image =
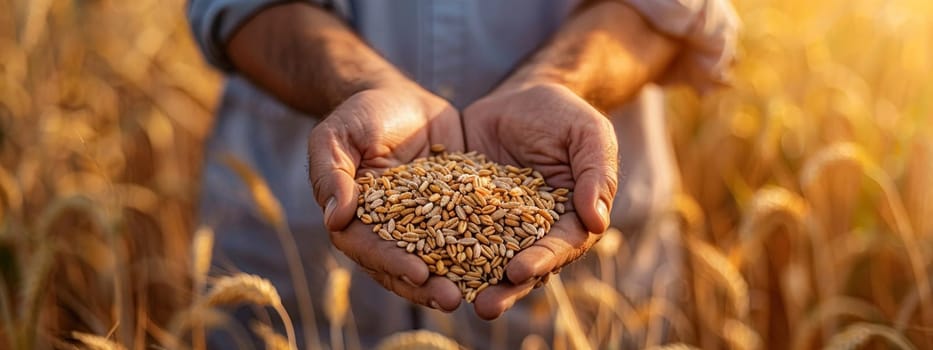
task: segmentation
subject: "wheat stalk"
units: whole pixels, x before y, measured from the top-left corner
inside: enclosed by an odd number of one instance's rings
[[[18,216],[21,214],[24,201],[23,198],[23,193],[18,184],[17,180],[11,176],[7,170],[3,167],[0,167],[0,188],[3,200],[7,208],[12,213],[4,215],[11,215]]]
[[[743,319],[747,316],[749,308],[748,293],[748,285],[740,273],[736,268],[719,250],[708,244],[700,240],[691,237],[687,237],[688,250],[708,269],[725,288],[729,295],[732,301],[733,309],[739,319]]]
[[[616,285],[615,277],[616,273],[615,270],[616,264],[614,263],[619,255],[621,249],[626,245],[625,238],[621,231],[613,227],[609,227],[603,234],[601,238],[593,248],[596,252],[598,257],[600,273],[601,279],[611,286]],[[599,313],[603,313],[602,309]]]
[[[584,277],[568,284],[566,291],[569,299],[578,305],[582,302],[593,305],[593,309],[597,310],[594,328],[595,333],[607,326],[612,327],[614,320],[609,317],[619,320],[627,331],[637,331],[643,326],[634,307],[615,288],[603,281],[592,277]]]
[[[123,238],[119,236],[103,211],[107,208],[100,203],[96,203],[83,195],[74,195],[67,197],[57,198],[43,211],[37,223],[38,231],[38,237],[44,245],[51,244],[44,241],[51,240],[51,226],[61,215],[69,210],[79,211],[86,214],[88,219],[102,232],[107,241],[114,261],[129,261],[124,255],[122,243]],[[112,275],[112,283],[114,314],[117,318],[116,323],[126,327],[119,327],[117,339],[128,343],[131,338],[130,331],[133,318],[130,309],[131,300],[130,291],[127,284],[129,274],[124,264],[116,264],[115,271]],[[30,342],[35,330],[31,328],[27,333],[25,341]],[[38,321],[34,318],[26,322],[28,328],[33,326]],[[27,299],[34,297],[31,292],[27,294]],[[32,317],[38,317],[36,314],[23,313]],[[47,277],[48,271],[43,276],[36,276],[43,279]],[[36,305],[34,309],[37,313],[40,306]],[[31,286],[38,287],[37,283]],[[31,277],[35,273],[29,273]]]
[[[523,338],[520,347],[521,350],[547,350],[548,346],[546,340],[538,334],[529,334]]]
[[[192,245],[192,265],[193,290],[192,306],[196,305],[200,303],[201,294],[205,284],[205,280],[210,266],[214,239],[214,235],[213,230],[205,226],[200,228],[195,232]],[[197,324],[194,328],[193,342],[196,349],[206,349],[206,339],[203,324],[197,319]]]
[[[662,296],[652,296],[648,303],[645,317],[647,318],[646,322],[653,320],[657,322],[667,320],[671,324],[679,339],[686,340],[694,339],[695,335],[691,328],[689,319],[680,307],[660,293],[655,293]],[[662,334],[663,325],[653,325],[649,324],[648,335],[646,338],[652,341],[663,341]]]
[[[768,236],[773,230],[771,226],[778,218],[786,218],[788,229],[798,231],[802,226],[803,219],[807,212],[806,202],[798,195],[780,187],[774,186],[767,186],[757,191],[752,198],[751,203],[745,212],[738,230],[738,235],[741,242],[734,254],[736,265],[741,266],[744,257],[754,256]]]
[[[592,348],[587,339],[571,303],[565,291],[559,275],[554,275],[546,285],[546,290],[548,295],[555,303],[562,316],[557,319],[557,322],[563,325],[571,343],[575,349],[590,349]]]
[[[11,349],[15,349],[17,343],[13,329],[15,323],[12,314],[10,302],[9,288],[7,284],[6,278],[0,278],[0,317],[2,317],[2,322],[4,335],[3,337],[7,344],[6,345]]]
[[[214,231],[210,228],[205,226],[200,228],[195,232],[192,245],[192,272],[195,283],[195,295],[200,294],[203,288],[208,271],[210,267],[214,242]]]
[[[733,349],[744,350],[748,350],[763,349],[763,342],[758,333],[743,322],[729,318],[723,324],[723,328],[722,330],[724,338],[731,344]]]
[[[156,325],[152,324],[148,324],[150,334],[161,344],[170,349],[177,349],[182,347],[180,340],[183,338],[183,332],[194,327],[202,327],[205,329],[212,329],[222,327],[234,339],[235,343],[244,345],[250,343],[242,336],[248,332],[240,322],[234,320],[230,314],[204,304],[199,304],[175,313],[168,325],[168,330],[162,330]],[[195,344],[191,349],[198,350],[206,349],[206,347],[198,348]]]
[[[869,303],[862,300],[850,297],[840,296],[836,296],[816,306],[812,312],[792,330],[792,336],[791,349],[797,350],[801,350],[810,348],[809,343],[810,338],[819,325],[825,323],[827,319],[837,318],[841,316],[851,316],[860,318],[864,320],[879,320],[883,319],[883,314],[874,306]]]
[[[343,335],[341,331],[345,321],[349,307],[349,291],[351,280],[351,276],[349,271],[340,267],[335,267],[330,270],[326,285],[324,310],[330,323],[331,340],[333,349],[343,349]]]
[[[878,324],[860,322],[846,327],[842,332],[838,333],[831,337],[825,349],[830,350],[839,350],[856,349],[869,340],[874,337],[879,337],[900,349],[911,350],[916,348],[903,335],[890,327]]]
[[[450,350],[461,349],[460,345],[455,341],[440,334],[426,330],[414,330],[416,331],[399,332],[381,340],[375,348],[379,350],[407,350],[411,349],[428,350]]]
[[[272,328],[265,324],[255,321],[251,324],[251,328],[256,335],[263,340],[266,345],[266,350],[287,350],[291,348],[287,339],[274,331]]]
[[[668,344],[646,348],[646,350],[699,350],[699,348],[688,344],[680,343],[671,343],[673,344]]]
[[[72,337],[80,342],[89,350],[126,350],[123,346],[103,337],[95,335],[79,332],[71,332]]]
[[[686,232],[696,237],[699,237],[705,225],[705,217],[702,209],[696,201],[688,195],[683,193],[677,193],[673,202],[674,212],[684,221],[686,228]]]
[[[295,340],[294,329],[290,318],[283,305],[276,289],[269,281],[257,276],[243,273],[232,276],[221,277],[217,280],[208,294],[204,297],[204,302],[207,306],[236,305],[244,303],[250,303],[261,306],[270,306],[277,312],[285,325],[286,332],[292,349],[298,349]]]
[[[260,212],[270,224],[274,227],[287,261],[290,275],[299,306],[299,312],[306,344],[312,349],[321,349],[313,305],[310,296],[307,279],[299,252],[281,206],[265,182],[249,165],[232,155],[229,154],[223,157],[223,161],[236,172],[239,177],[246,183]]]
[[[239,178],[244,181],[262,217],[276,228],[287,227],[284,211],[275,196],[260,175],[255,172],[249,165],[233,155],[224,155],[223,160],[226,165],[235,171]]]
[[[20,295],[19,316],[20,314],[23,330],[19,343],[22,348],[31,348],[35,343],[37,335],[37,329],[42,306],[41,304],[42,298],[47,292],[46,285],[54,260],[54,253],[50,243],[46,243],[45,245],[41,246],[31,259],[25,274],[25,280],[20,288]]]
[[[802,188],[810,188],[814,182],[829,164],[840,162],[848,162],[859,166],[865,175],[879,186],[884,194],[894,220],[895,231],[903,242],[915,281],[915,285],[920,298],[920,302],[923,307],[923,317],[926,323],[933,322],[933,302],[931,298],[930,282],[927,274],[923,255],[902,201],[894,183],[886,173],[871,160],[858,144],[844,142],[831,145],[818,152],[805,164],[801,174],[800,180]]]

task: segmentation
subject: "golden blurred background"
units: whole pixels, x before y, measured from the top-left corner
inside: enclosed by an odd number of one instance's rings
[[[665,348],[929,348],[933,347],[933,297],[930,286],[933,237],[933,3],[928,0],[735,0],[744,24],[733,88],[700,98],[685,89],[670,89],[668,122],[682,175],[683,190],[670,214],[680,217],[690,273],[686,307],[674,309],[649,303],[588,320],[593,308],[622,309],[621,296],[595,281],[597,296],[568,293],[579,319],[554,318],[554,338],[526,341],[559,350],[580,347],[579,339],[595,349],[614,345],[609,335],[580,329],[622,329],[628,334],[652,332],[650,320],[661,317],[676,325],[678,342]],[[184,1],[44,0],[0,0],[0,253],[0,349],[69,348],[74,344],[112,341],[128,348],[183,347],[186,338],[175,331],[192,301],[192,268],[189,261],[202,150],[222,78],[206,66],[193,44],[183,15]],[[662,346],[643,336],[645,347]]]

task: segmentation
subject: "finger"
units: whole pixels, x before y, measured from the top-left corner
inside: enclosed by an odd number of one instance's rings
[[[479,293],[474,301],[474,310],[479,317],[485,320],[491,320],[497,318],[514,305],[516,301],[524,297],[533,290],[537,281],[535,280],[531,280],[520,284],[511,284],[505,283],[489,287]]]
[[[425,263],[415,255],[407,253],[404,249],[397,247],[395,242],[382,240],[376,234],[371,232],[371,227],[357,221],[351,224],[346,230],[331,233],[330,237],[334,245],[347,256],[365,268],[387,274],[395,278],[408,282],[414,286],[421,286],[427,281],[430,273]]]
[[[575,183],[573,190],[573,202],[579,217],[589,231],[595,233],[603,233],[610,223],[609,215],[612,203],[617,190],[619,166],[617,141],[611,124],[604,118],[600,117],[597,121],[582,124],[573,135],[574,139],[570,146],[570,163]]]
[[[387,274],[368,270],[367,273],[383,287],[404,298],[414,303],[447,312],[451,312],[457,309],[462,298],[458,288],[451,280],[438,276],[429,278],[424,285],[416,287],[406,282]]]
[[[343,230],[353,219],[357,205],[358,192],[354,179],[360,156],[356,150],[351,148],[345,134],[326,120],[313,129],[309,138],[308,147],[308,163],[309,179],[317,202],[324,210],[324,224],[330,232]]]
[[[600,235],[588,233],[580,221],[573,215],[566,215],[560,219],[547,235],[537,241],[531,246],[517,253],[506,267],[506,275],[512,283],[523,283],[544,276],[573,261],[579,257],[598,241]]]
[[[465,150],[465,145],[463,127],[460,114],[452,107],[448,106],[444,110],[430,121],[429,128],[429,139],[431,143],[436,143],[443,144],[448,152],[461,152]]]

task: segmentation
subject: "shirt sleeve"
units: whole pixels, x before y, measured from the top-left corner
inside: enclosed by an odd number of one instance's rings
[[[729,70],[735,57],[738,32],[740,21],[729,0],[624,0],[650,22],[653,27],[665,34],[681,40],[684,46],[681,52],[659,81],[665,84],[686,83],[702,91],[727,84],[729,79]]]
[[[188,0],[187,15],[192,32],[199,47],[208,62],[220,69],[228,72],[233,70],[233,66],[226,54],[225,49],[226,43],[239,27],[252,17],[264,9],[275,5],[292,2],[302,2],[298,0]],[[341,1],[329,0],[302,0],[308,3],[316,4],[325,8],[336,8],[339,12],[343,12],[344,7]]]

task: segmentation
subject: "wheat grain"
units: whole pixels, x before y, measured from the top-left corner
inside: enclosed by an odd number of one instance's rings
[[[357,217],[365,224],[372,224],[374,232],[383,240],[397,241],[396,246],[421,257],[432,274],[448,277],[460,287],[462,295],[467,302],[472,302],[479,290],[503,281],[505,265],[520,251],[531,246],[548,232],[553,224],[559,219],[558,206],[569,199],[570,191],[566,189],[553,189],[547,186],[541,174],[530,169],[497,164],[474,152],[464,153],[445,153],[442,145],[434,145],[431,150],[437,154],[429,157],[417,159],[408,164],[386,170],[378,178],[369,173],[356,180],[359,190]]]

